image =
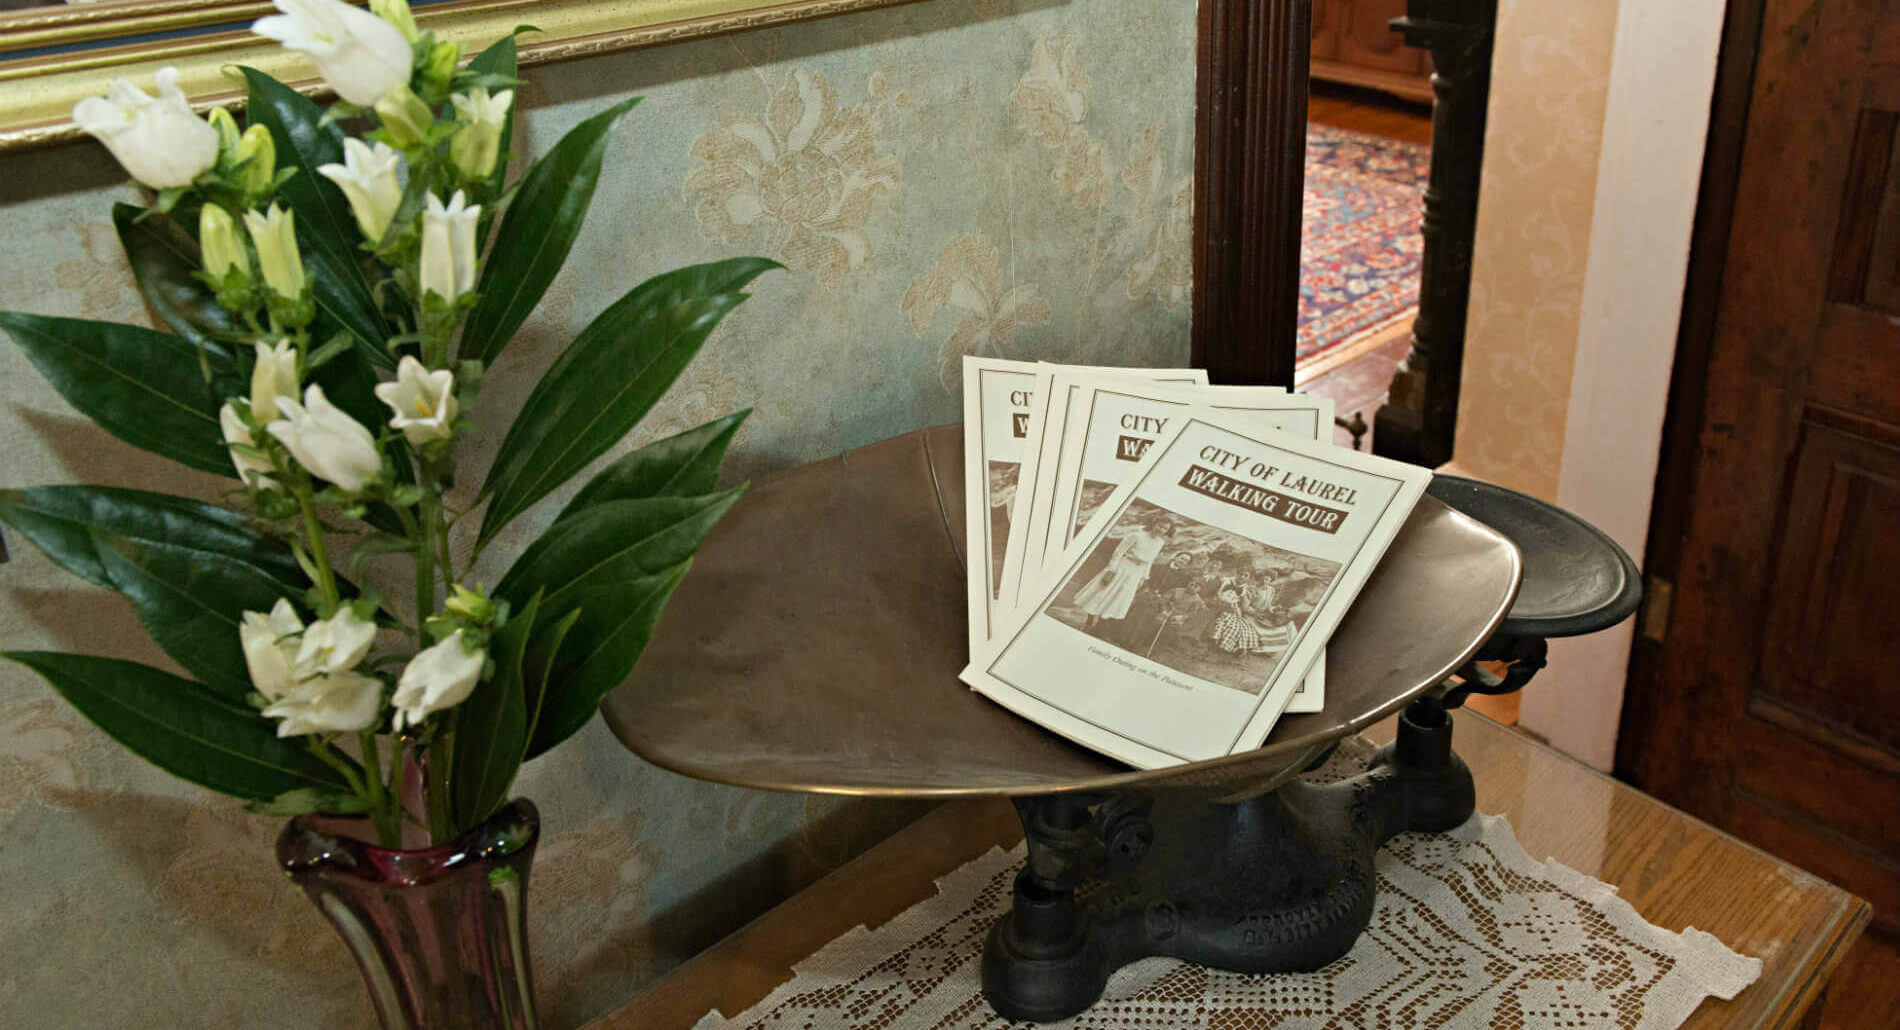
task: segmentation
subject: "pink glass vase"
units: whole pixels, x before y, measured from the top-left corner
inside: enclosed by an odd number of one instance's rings
[[[383,848],[369,842],[367,821],[306,815],[292,819],[278,839],[277,854],[284,871],[304,890],[353,953],[385,1030],[538,1030],[525,926],[528,877],[539,831],[538,811],[530,801],[516,798],[489,819],[449,844],[417,849]]]

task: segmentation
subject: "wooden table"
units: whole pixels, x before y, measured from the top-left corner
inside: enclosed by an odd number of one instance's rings
[[[1456,748],[1476,774],[1479,811],[1506,815],[1533,859],[1551,858],[1610,883],[1647,919],[1673,931],[1691,925],[1711,933],[1739,952],[1763,958],[1762,978],[1730,1002],[1707,999],[1685,1026],[1694,1030],[1797,1027],[1819,1012],[1828,979],[1870,918],[1866,902],[1480,716],[1457,712]],[[687,1030],[712,1008],[731,1016],[757,1003],[792,976],[792,966],[859,923],[873,928],[934,893],[934,880],[996,846],[1013,847],[1022,837],[1012,807],[1001,799],[947,803],[668,975],[634,1002],[592,1024],[589,1030]],[[1367,736],[1383,744],[1393,733],[1390,722],[1374,727]]]

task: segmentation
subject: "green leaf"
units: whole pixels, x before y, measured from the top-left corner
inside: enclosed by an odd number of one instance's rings
[[[453,749],[449,777],[451,814],[458,832],[478,824],[501,805],[523,759],[528,740],[527,669],[526,654],[540,600],[537,593],[492,637],[489,648],[494,670],[455,710],[453,725]]]
[[[322,110],[313,102],[268,75],[250,67],[242,68],[250,87],[246,109],[249,124],[265,124],[272,135],[279,169],[294,169],[297,173],[282,184],[277,195],[295,211],[298,240],[317,307],[340,327],[353,333],[363,345],[358,351],[380,367],[393,370],[395,362],[382,345],[391,333],[379,310],[359,260],[357,245],[361,237],[342,191],[316,171],[322,164],[343,163],[343,133],[337,126],[322,124]]]
[[[667,391],[722,318],[748,296],[741,289],[761,272],[781,266],[764,258],[742,258],[679,269],[650,279],[615,302],[579,334],[536,386],[512,424],[492,465],[482,492],[492,495],[478,540],[479,547],[517,516],[623,438]]]
[[[528,170],[503,218],[476,287],[480,295],[465,324],[458,357],[479,360],[490,366],[537,304],[560,269],[580,231],[597,184],[610,129],[640,98],[631,98],[577,125]]]
[[[42,652],[6,652],[5,657],[31,668],[104,732],[141,757],[176,776],[218,792],[253,801],[269,801],[288,792],[306,788],[336,794],[353,793],[339,774],[310,753],[302,740],[277,738],[274,724],[249,707],[220,697],[199,684],[137,663],[91,656]]]
[[[135,446],[201,470],[237,478],[218,423],[221,395],[202,378],[200,355],[207,355],[182,337],[124,324],[0,311],[0,325],[66,400],[107,432]],[[211,361],[214,382],[230,381],[239,375],[229,358]]]
[[[604,468],[569,502],[556,521],[593,504],[611,500],[701,495],[713,492],[720,467],[729,444],[752,409],[746,409],[637,449]]]
[[[87,485],[60,485],[0,490],[0,519],[28,538],[63,568],[97,585],[117,588],[95,551],[93,532],[98,531],[136,542],[186,544],[200,552],[234,559],[263,571],[296,593],[309,585],[288,546],[252,531],[245,515],[220,507],[162,493]]]
[[[230,346],[216,339],[217,334],[238,331],[241,327],[232,314],[217,304],[212,291],[192,275],[202,269],[200,248],[194,236],[167,216],[124,203],[115,203],[112,210],[113,222],[142,294],[151,308],[173,331],[230,368],[237,368]],[[222,384],[219,393],[226,395],[244,392],[241,379]]]
[[[582,614],[580,608],[575,608],[546,628],[537,627],[529,645],[528,660],[536,676],[527,682],[526,700],[527,704],[526,739],[532,741],[557,671],[556,661],[566,638]]]
[[[250,530],[243,515],[218,507],[160,493],[91,486],[49,486],[0,491],[0,519],[29,538],[62,567],[96,584],[126,595],[146,630],[165,652],[212,690],[241,703],[253,690],[237,634],[244,611],[268,611],[280,596],[297,600],[311,585],[288,546]],[[356,588],[346,580],[338,579],[344,596],[355,596]]]
[[[692,566],[689,560],[660,573],[572,593],[566,600],[579,605],[577,619],[553,673],[526,757],[532,759],[566,740],[592,720],[605,696],[625,680],[647,645],[667,601]],[[585,627],[590,612],[602,614]]]
[[[282,582],[244,562],[191,548],[95,534],[98,557],[113,581],[113,587],[129,599],[148,634],[170,656],[209,689],[240,705],[254,691],[240,642],[239,629],[244,611],[268,612],[278,599],[289,594]]]
[[[662,608],[707,532],[743,493],[741,488],[707,496],[604,501],[558,522],[523,553],[498,586],[495,594],[517,605],[540,594],[543,623],[580,613],[558,653],[528,752],[531,758],[574,733],[591,718],[602,697],[625,678],[647,643]]]

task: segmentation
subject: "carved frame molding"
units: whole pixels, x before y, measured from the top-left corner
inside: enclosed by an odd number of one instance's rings
[[[243,26],[273,9],[261,0],[129,0],[101,5],[36,8],[0,14],[0,153],[79,138],[68,113],[82,97],[101,94],[112,76],[148,83],[159,66],[174,65],[180,69],[180,86],[201,110],[238,103],[243,97],[242,80],[228,70],[239,63],[262,69],[310,96],[325,93],[312,65],[300,55],[248,33]],[[525,23],[539,30],[522,37],[519,55],[523,67],[908,3],[916,0],[453,0],[417,7],[418,24],[474,52]],[[221,27],[229,28],[166,39],[79,50],[59,48],[157,32]]]

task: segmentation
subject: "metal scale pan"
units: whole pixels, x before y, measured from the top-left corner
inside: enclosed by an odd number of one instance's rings
[[[608,725],[631,750],[656,765],[697,778],[759,789],[896,797],[1023,795],[1272,782],[1339,739],[1393,713],[1461,667],[1492,634],[1511,608],[1519,580],[1519,552],[1499,533],[1428,498],[1421,501],[1329,645],[1326,711],[1285,717],[1258,751],[1159,770],[1137,771],[1068,742],[973,693],[956,676],[968,659],[965,612],[963,456],[959,426],[908,433],[756,483],[707,539],[630,679],[603,704]]]

